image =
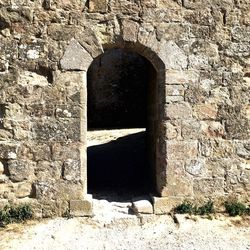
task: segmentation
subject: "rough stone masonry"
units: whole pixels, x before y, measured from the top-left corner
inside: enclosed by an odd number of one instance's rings
[[[69,210],[74,215],[84,215],[91,214],[91,201],[87,193],[87,170],[86,155],[87,109],[86,72],[94,59],[110,48],[121,48],[138,53],[147,59],[156,70],[156,93],[154,121],[155,165],[155,174],[157,195],[153,199],[155,213],[163,213],[170,209],[171,205],[186,198],[223,200],[232,195],[239,197],[246,202],[250,202],[250,102],[250,0],[71,0],[0,0],[0,206],[13,203],[30,203],[34,208],[37,216],[48,216],[61,215]]]

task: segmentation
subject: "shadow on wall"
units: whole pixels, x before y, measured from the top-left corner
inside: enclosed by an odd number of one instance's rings
[[[99,145],[88,147],[87,151],[88,157],[88,186],[90,190],[109,188],[114,190],[124,188],[128,191],[135,189],[149,189],[148,175],[149,175],[147,160],[146,143],[146,132],[141,132],[126,136],[125,136],[111,142]]]

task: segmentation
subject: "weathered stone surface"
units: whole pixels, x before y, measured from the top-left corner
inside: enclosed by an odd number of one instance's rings
[[[13,138],[13,135],[10,131],[6,130],[0,129],[0,141],[7,141]]]
[[[212,121],[202,121],[201,124],[201,129],[203,134],[208,137],[223,137],[225,135],[225,131],[224,127],[220,122]]]
[[[64,119],[56,120],[52,118],[52,119],[43,120],[39,120],[33,125],[34,137],[39,141],[49,141],[47,140],[58,142],[63,142],[67,140],[78,141],[80,141],[80,121],[75,119]]]
[[[166,85],[166,93],[164,93],[168,96],[183,96],[184,94],[184,89],[185,89],[183,85]]]
[[[247,160],[250,160],[250,142],[245,142],[247,143],[242,142],[244,143],[238,143],[237,146],[236,150],[237,154],[238,155],[243,158]]]
[[[122,22],[122,32],[123,38],[125,41],[132,42],[136,42],[137,40],[137,36],[139,29],[139,24],[133,21],[124,19]]]
[[[199,72],[197,71],[188,70],[188,71],[169,70],[168,70],[166,72],[166,80],[165,80],[167,84],[184,84],[193,83],[197,83],[199,78]]]
[[[37,180],[41,181],[52,180],[58,180],[61,178],[62,174],[62,167],[63,163],[59,161],[55,161],[51,162],[50,161],[40,160],[37,164],[35,171],[35,173]]]
[[[135,213],[148,214],[152,214],[153,212],[153,207],[149,199],[149,197],[136,197],[138,198],[133,198],[132,201],[132,208]]]
[[[83,198],[87,192],[87,125],[92,113],[99,117],[98,127],[102,120],[102,114],[108,115],[113,125],[118,120],[112,111],[119,106],[123,106],[123,112],[116,112],[126,121],[128,102],[134,112],[132,122],[147,111],[147,124],[149,160],[154,169],[157,192],[162,196],[166,196],[164,205],[158,207],[155,199],[155,212],[161,213],[173,207],[175,197],[189,198],[220,197],[226,199],[228,195],[238,195],[249,201],[250,180],[249,165],[250,113],[249,98],[250,74],[249,1],[230,1],[218,0],[214,1],[170,0],[119,1],[95,0],[86,1],[76,0],[36,1],[0,0],[0,188],[0,205],[10,201],[16,203],[26,201],[36,205],[39,216],[48,216],[59,215],[68,210],[70,200],[77,200],[71,204],[78,214],[83,214],[81,208],[85,206],[90,210],[91,202],[84,203]],[[90,103],[98,103],[102,108],[104,103],[112,100],[112,105],[99,113],[93,112]],[[88,99],[90,95],[91,76],[103,80],[101,84],[92,86],[97,98]],[[111,51],[116,51],[119,63],[112,64],[108,56]],[[140,97],[148,92],[145,102],[138,111]],[[133,75],[141,80],[130,81],[127,75]],[[90,64],[97,65],[91,75],[89,68]],[[121,102],[120,96],[127,96],[128,100]],[[135,91],[134,87],[140,81],[139,90]]]
[[[10,179],[15,182],[18,182],[30,179],[34,171],[34,169],[35,163],[30,161],[16,160],[10,160],[8,163],[8,170],[10,175]]]
[[[196,160],[191,160],[186,162],[185,169],[188,173],[194,176],[205,176],[206,174],[206,168],[204,159],[200,159]]]
[[[169,122],[168,121],[165,125],[166,134],[166,138],[169,139],[173,139],[177,138],[177,137],[180,132],[180,128],[174,124]]]
[[[165,64],[165,68],[169,70],[183,70],[187,69],[188,61],[187,62],[187,57],[184,52],[175,42],[171,41],[164,43],[160,46],[160,48],[159,55],[162,59]],[[179,82],[174,82],[177,83]]]
[[[90,0],[89,3],[89,11],[92,12],[98,12],[105,13],[107,11],[108,7],[108,5],[107,0]]]
[[[31,184],[29,183],[21,183],[17,185],[16,189],[15,194],[17,198],[22,198],[30,196],[32,189]]]
[[[14,159],[16,158],[17,150],[18,145],[10,143],[0,143],[0,158],[3,159]]]
[[[31,87],[32,86],[47,86],[49,84],[48,81],[45,76],[40,75],[36,73],[27,71],[24,71],[19,75],[18,84],[25,86],[29,85],[30,89]]]
[[[92,58],[86,50],[74,39],[72,39],[69,44],[60,62],[62,70],[85,70],[85,72],[88,68],[93,59]]]
[[[214,197],[219,196],[223,196],[224,192],[224,182],[223,178],[214,178],[208,179],[208,178],[206,179],[200,179],[194,180],[194,193],[199,196]]]
[[[92,197],[91,195],[87,195],[84,200],[71,200],[70,203],[70,214],[73,216],[93,216],[93,214],[92,209],[93,211]]]
[[[4,172],[4,166],[2,162],[0,162],[0,174],[1,176]]]
[[[181,129],[181,133],[183,138],[186,139],[199,139],[201,135],[201,126],[200,122],[195,119],[188,119],[183,121],[182,120]]]
[[[215,120],[217,117],[218,108],[217,107],[215,104],[211,104],[207,103],[209,104],[200,104],[195,106],[194,111],[194,112],[198,119],[203,120]]]
[[[182,198],[165,197],[158,197],[152,196],[154,211],[155,214],[158,215],[167,214],[175,207],[180,203],[181,199]]]
[[[81,174],[80,167],[81,169],[80,161],[78,160],[67,159],[64,163],[63,166],[63,177],[65,180],[72,181],[77,181],[81,180]]]
[[[168,159],[174,159],[179,160],[191,158],[195,158],[198,154],[198,144],[196,140],[184,141],[170,140],[172,141],[167,141],[167,145],[168,155],[167,154]]]
[[[80,144],[76,143],[69,144],[53,143],[52,146],[52,160],[55,161],[66,161],[70,155],[70,159],[77,160],[80,158]]]
[[[183,103],[166,104],[165,106],[166,118],[171,120],[174,119],[187,119],[192,117],[192,111],[190,105],[188,103],[182,102]]]
[[[175,160],[174,159],[176,158],[172,157],[168,162],[168,172],[167,179],[168,187],[164,192],[164,196],[170,197],[168,196],[175,197],[179,195],[180,195],[184,197],[188,197],[193,195],[193,177],[185,172],[183,161]],[[178,158],[182,158],[184,157],[180,157]],[[189,162],[189,159],[185,159],[188,160]],[[191,157],[194,158],[196,157]]]

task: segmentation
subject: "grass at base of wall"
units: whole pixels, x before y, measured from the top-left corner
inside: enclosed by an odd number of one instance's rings
[[[207,215],[212,214],[216,212],[214,206],[213,202],[210,200],[207,202],[200,206],[195,205],[191,202],[187,200],[184,200],[183,202],[174,208],[174,213],[181,214],[205,215]],[[238,216],[250,215],[250,207],[236,200],[232,200],[224,202],[225,212],[229,214],[229,216],[235,216],[240,215]]]
[[[189,214],[202,215],[206,215],[210,214],[215,213],[214,205],[212,201],[209,201],[204,204],[200,206],[193,205],[190,201],[186,201],[186,199],[184,202],[177,206],[174,210],[175,213],[183,214],[187,213]]]
[[[25,205],[12,206],[8,205],[4,207],[4,208],[0,210],[0,227],[3,227],[11,223],[20,223],[33,218],[33,213],[32,208],[27,204],[23,204]]]
[[[233,201],[229,201],[225,202],[225,208],[226,212],[230,215],[228,216],[235,216],[240,215],[238,216],[246,215],[250,215],[250,207],[249,207],[242,203],[237,201],[238,200],[231,200]]]

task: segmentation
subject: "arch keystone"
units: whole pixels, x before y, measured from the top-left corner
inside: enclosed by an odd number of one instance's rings
[[[65,52],[60,62],[60,65],[63,70],[75,70],[86,71],[89,65],[92,61],[93,59],[85,49],[74,39],[72,39],[67,47]]]

